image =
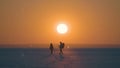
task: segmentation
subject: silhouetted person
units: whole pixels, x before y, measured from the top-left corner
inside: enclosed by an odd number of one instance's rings
[[[50,43],[50,47],[49,48],[51,52],[51,54],[53,54],[54,48],[52,43]]]
[[[60,49],[60,53],[58,54],[63,54],[63,49],[65,45],[64,43],[60,42],[59,49]]]

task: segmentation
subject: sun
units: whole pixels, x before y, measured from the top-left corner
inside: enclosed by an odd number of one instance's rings
[[[68,30],[68,26],[65,24],[58,24],[57,27],[57,32],[61,34],[63,34],[67,33]]]

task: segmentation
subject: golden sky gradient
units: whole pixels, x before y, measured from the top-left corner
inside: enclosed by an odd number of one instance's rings
[[[0,44],[48,44],[52,41],[54,43],[59,43],[60,40],[62,40],[66,43],[71,44],[120,44],[120,0],[0,0]],[[57,24],[59,24],[59,22],[65,22],[68,26],[69,30],[67,34],[61,35],[56,31]]]

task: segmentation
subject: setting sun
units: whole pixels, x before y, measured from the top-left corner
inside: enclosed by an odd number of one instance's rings
[[[68,28],[66,24],[58,24],[57,27],[57,32],[61,34],[65,34],[68,30]]]

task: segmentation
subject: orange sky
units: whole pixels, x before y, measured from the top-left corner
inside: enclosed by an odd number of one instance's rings
[[[119,21],[120,15],[120,1],[118,0],[105,0],[103,1],[99,0],[95,0],[89,1],[91,0],[0,0],[0,44],[49,44],[51,40],[54,43],[59,43],[60,40],[62,40],[66,43],[71,44],[120,44],[120,19]],[[60,21],[66,22],[67,26],[68,24],[69,29],[68,33],[67,33],[63,35],[58,34],[56,30],[56,26]]]

